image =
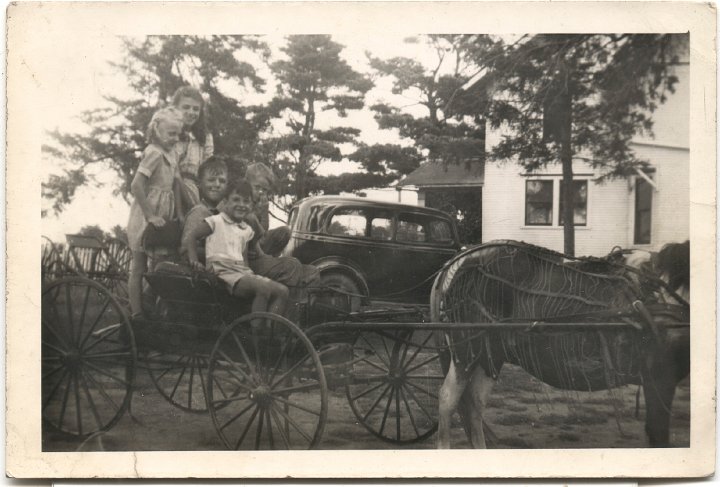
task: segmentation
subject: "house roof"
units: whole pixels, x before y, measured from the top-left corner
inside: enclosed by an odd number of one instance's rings
[[[428,187],[457,187],[480,186],[484,185],[484,163],[476,161],[472,161],[469,166],[464,163],[454,164],[445,164],[441,162],[427,162],[398,182],[396,186],[401,187],[407,186]]]

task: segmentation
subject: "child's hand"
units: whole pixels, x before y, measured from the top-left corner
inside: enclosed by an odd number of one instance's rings
[[[148,222],[157,228],[164,226],[167,222],[161,217],[157,216],[153,216],[149,218],[148,217]]]
[[[196,260],[194,260],[190,262],[190,264],[193,270],[201,272],[205,270],[205,268],[202,263]]]

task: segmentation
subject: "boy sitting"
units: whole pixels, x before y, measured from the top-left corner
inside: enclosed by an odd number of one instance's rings
[[[248,266],[247,253],[250,246],[257,252],[258,242],[264,232],[253,212],[252,187],[244,180],[229,184],[228,195],[220,213],[205,218],[203,222],[189,229],[189,235],[187,241],[187,253],[190,264],[196,270],[210,269],[226,284],[231,294],[241,298],[252,298],[252,311],[268,311],[281,315],[285,314],[288,298],[288,289],[284,285],[254,274]],[[205,239],[206,267],[199,260],[197,246],[200,239]]]
[[[226,166],[223,162],[211,157],[199,167],[198,176],[198,185],[200,202],[186,214],[181,240],[180,254],[184,261],[188,261],[188,250],[191,232],[198,226],[204,223],[205,218],[219,213],[219,207],[225,197],[228,180],[228,171]],[[204,242],[198,246],[198,253],[200,260],[204,260]]]

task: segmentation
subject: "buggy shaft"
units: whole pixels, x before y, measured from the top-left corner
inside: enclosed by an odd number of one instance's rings
[[[305,331],[308,337],[321,334],[348,330],[361,331],[447,331],[480,329],[494,330],[537,331],[559,330],[568,331],[573,328],[582,331],[589,329],[599,330],[620,329],[631,329],[638,330],[639,326],[624,322],[576,322],[570,323],[542,322],[459,322],[425,322],[409,323],[387,322],[374,322],[335,321],[324,323],[310,327]],[[690,326],[688,322],[673,322],[671,323],[660,323],[657,325],[669,328],[682,328]]]

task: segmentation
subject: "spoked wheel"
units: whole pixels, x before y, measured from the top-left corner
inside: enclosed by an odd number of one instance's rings
[[[116,272],[127,275],[129,273],[132,256],[132,254],[127,244],[122,240],[115,238],[111,238],[106,241],[108,255],[110,263],[110,270],[114,270]]]
[[[107,277],[99,280],[113,295],[123,307],[128,308],[129,306],[128,277],[127,275],[121,275],[117,276]]]
[[[45,423],[64,433],[80,437],[112,428],[130,404],[136,363],[136,349],[131,326],[123,307],[103,286],[86,278],[75,276],[61,279],[51,283],[42,293],[42,416]]]
[[[269,313],[253,313],[239,318],[225,329],[216,343],[211,355],[207,383],[214,386],[208,389],[208,407],[217,432],[227,447],[234,450],[307,449],[315,447],[320,441],[327,417],[327,385],[320,360],[311,342],[297,326],[285,318]]]
[[[206,386],[208,359],[208,355],[194,354],[186,355],[170,354],[159,352],[152,352],[147,357],[148,372],[157,389],[166,400],[178,408],[191,413],[202,413],[207,412],[206,397]]]
[[[62,269],[62,258],[60,253],[53,242],[48,238],[42,235],[41,260],[41,269],[43,281],[49,281],[54,279],[60,277]]]
[[[126,243],[116,238],[110,238],[106,243],[106,247],[100,257],[98,264],[98,274],[102,277],[98,280],[110,290],[123,305],[129,306],[129,295],[127,285],[132,255]]]
[[[393,331],[395,332],[370,333],[364,332],[357,337],[354,346],[355,363],[352,383],[346,387],[347,398],[355,416],[366,429],[383,440],[399,444],[421,441],[432,435],[437,429],[438,392],[444,378],[437,352],[432,348],[434,341],[431,333],[416,331]]]

